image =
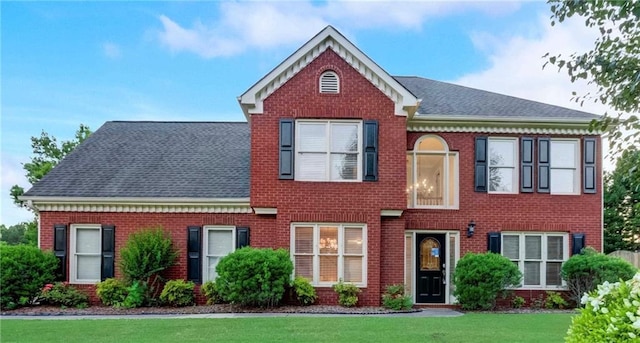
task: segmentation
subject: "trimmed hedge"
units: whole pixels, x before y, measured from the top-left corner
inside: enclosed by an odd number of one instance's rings
[[[586,247],[580,254],[574,255],[563,264],[561,273],[562,277],[567,283],[570,293],[571,299],[578,305],[583,295],[594,290],[596,286],[605,282],[616,282],[631,279],[637,271],[635,267],[627,261],[620,258],[606,255],[598,252],[592,248]]]
[[[507,288],[515,287],[519,286],[522,276],[517,266],[507,258],[501,255],[492,253],[483,253],[481,254],[469,253],[460,259],[457,265],[454,274],[454,278],[456,287],[454,294],[464,310],[473,310],[480,309],[485,310],[494,309],[497,297],[505,294]]]
[[[220,295],[225,301],[247,306],[256,306],[265,307],[277,305],[283,298],[285,291],[290,282],[290,277],[293,270],[293,265],[287,250],[281,249],[275,250],[246,247],[235,251],[221,259],[216,268],[218,276],[215,282],[216,287]]]
[[[2,244],[0,247],[0,308],[6,309],[10,309],[29,304],[37,298],[45,285],[52,282],[56,277],[55,272],[59,262],[52,252],[45,252],[34,246],[19,245],[15,246],[10,246]]]

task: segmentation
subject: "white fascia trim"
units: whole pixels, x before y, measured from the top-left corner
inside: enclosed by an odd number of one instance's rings
[[[88,212],[139,212],[172,213],[252,213],[248,198],[140,198],[118,197],[54,197],[32,196],[21,196],[20,200],[26,201],[39,211],[65,211]]]
[[[262,208],[254,207],[253,209],[255,213],[255,214],[262,215],[276,215],[277,213],[277,208]]]
[[[403,211],[404,210],[381,210],[381,216],[394,217],[399,217],[402,215]]]
[[[547,123],[570,124],[579,124],[588,125],[592,119],[581,118],[556,118],[534,117],[526,116],[528,117],[518,117],[516,116],[512,117],[494,116],[489,114],[485,115],[456,115],[434,114],[422,115],[418,113],[411,120],[418,121],[451,122],[485,122],[508,123],[512,122],[525,123]]]
[[[407,123],[407,131],[412,132],[466,132],[489,133],[522,134],[548,134],[581,135],[601,135],[601,132],[593,131],[589,131],[589,126],[590,120],[563,119],[557,118],[550,119],[534,118],[524,118],[520,117],[512,118],[485,117],[455,116],[432,116],[419,118],[415,117]]]
[[[251,114],[263,114],[263,101],[276,90],[300,71],[327,49],[331,48],[335,52],[395,103],[395,114],[399,116],[411,116],[417,109],[419,101],[415,96],[361,51],[332,26],[329,25],[291,55],[239,97],[238,101],[248,121]]]

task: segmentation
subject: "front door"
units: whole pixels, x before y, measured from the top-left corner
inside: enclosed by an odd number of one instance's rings
[[[446,253],[445,234],[416,234],[416,303],[445,303],[445,267]]]

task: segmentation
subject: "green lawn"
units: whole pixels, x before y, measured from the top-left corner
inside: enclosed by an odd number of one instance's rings
[[[75,320],[30,320],[2,319],[0,323],[0,339],[3,343],[14,342],[213,342],[427,342],[475,342],[562,342],[571,321],[571,314],[496,314],[473,313],[458,317],[442,318],[378,317],[296,317],[209,319],[161,319]]]

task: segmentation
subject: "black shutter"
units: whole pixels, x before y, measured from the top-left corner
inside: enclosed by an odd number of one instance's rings
[[[236,249],[239,249],[243,247],[251,245],[250,244],[250,242],[249,227],[239,227],[237,228],[236,229]]]
[[[188,232],[187,246],[188,244],[187,253],[187,279],[194,282],[198,283],[202,283],[202,274],[201,253],[202,249],[201,238],[201,234],[202,228],[199,226],[190,226],[187,228]]]
[[[66,281],[67,279],[67,226],[63,224],[54,224],[54,254],[59,261],[58,268],[56,271],[57,281]]]
[[[533,184],[534,176],[534,143],[533,138],[523,137],[521,140],[521,174],[520,172],[521,185],[520,190],[524,193],[529,193],[533,192],[534,188]]]
[[[115,226],[111,225],[102,225],[102,250],[101,273],[101,280],[103,281],[108,278],[113,278],[115,275]]]
[[[487,137],[476,137],[475,142],[475,192],[487,192]]]
[[[489,232],[488,235],[488,245],[487,250],[492,253],[501,254],[501,233],[499,232]]]
[[[550,193],[550,138],[538,138],[538,193]]]
[[[586,193],[596,193],[596,138],[585,138],[583,147],[584,151],[583,158],[583,175],[584,173],[583,192]]]
[[[363,181],[378,181],[378,122],[374,120],[369,121],[364,121],[363,154]]]
[[[294,134],[295,128],[293,119],[283,119],[280,119],[279,128],[280,133],[279,140],[279,179],[294,179]]]
[[[585,246],[585,234],[583,233],[575,233],[573,234],[572,235],[572,255],[579,254]]]

